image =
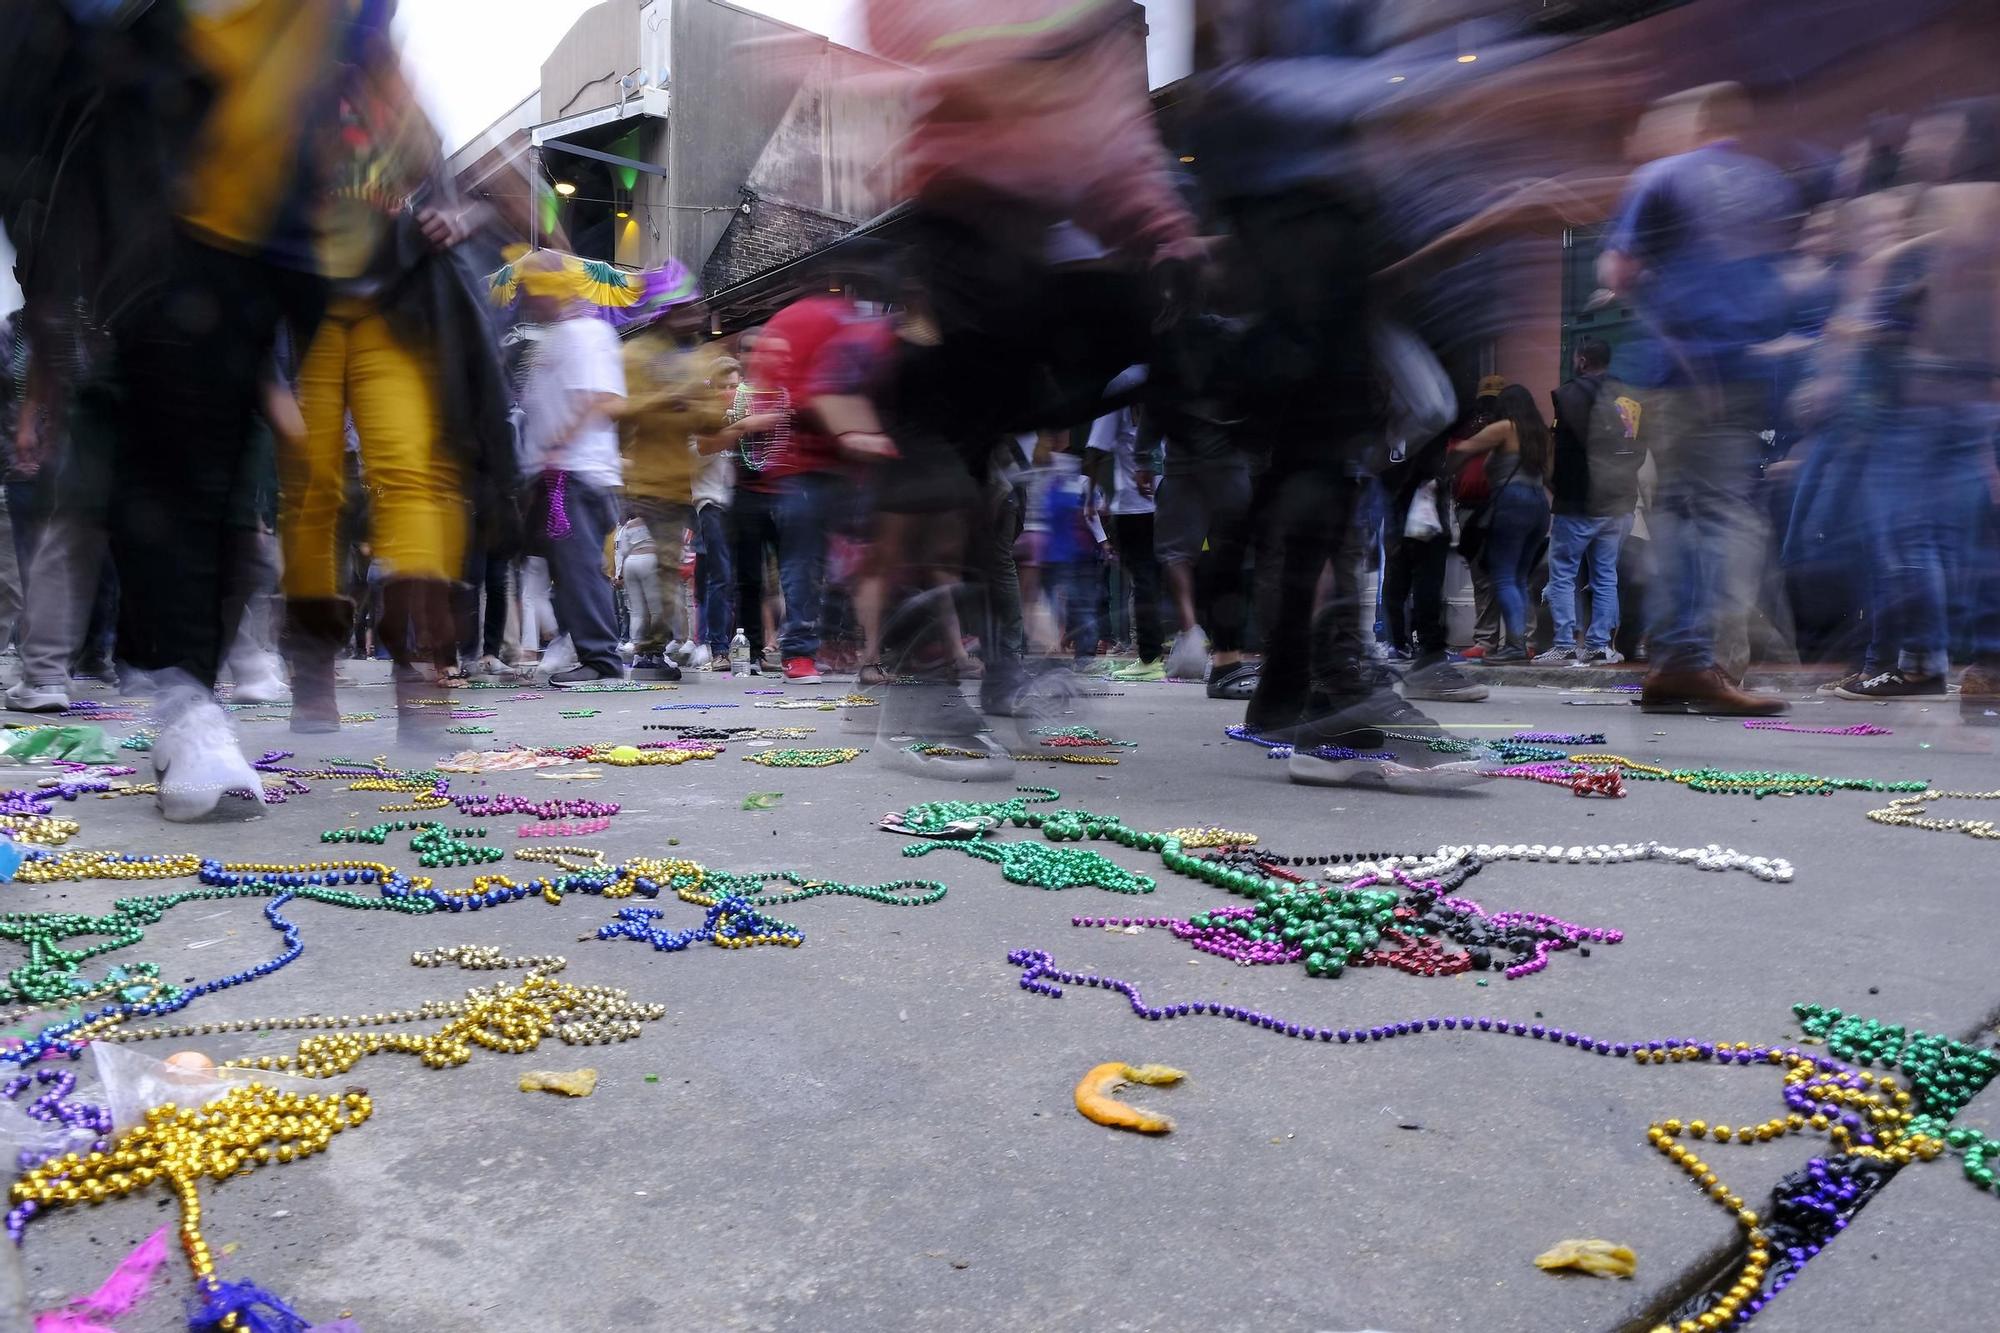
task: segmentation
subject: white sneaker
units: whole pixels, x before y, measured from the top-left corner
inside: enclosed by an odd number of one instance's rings
[[[1208,673],[1209,643],[1201,627],[1197,626],[1192,629],[1176,634],[1165,660],[1166,674],[1169,679],[1190,680],[1205,680]]]
[[[36,685],[24,680],[8,688],[5,693],[6,707],[12,711],[34,713],[59,713],[68,709],[70,701],[66,689],[59,685]]]
[[[682,666],[690,665],[699,645],[694,640],[680,641],[677,646],[670,647],[667,655]]]
[[[240,671],[233,665],[235,680],[231,698],[233,702],[252,704],[273,704],[289,702],[290,694],[282,672],[278,668],[276,659],[267,654],[259,653],[243,663]]]
[[[706,645],[696,645],[684,660],[683,665],[690,669],[699,671],[709,669],[714,659],[714,655]]]
[[[240,750],[227,715],[205,691],[190,697],[183,688],[172,701],[162,698],[160,712],[164,721],[150,751],[158,782],[158,804],[163,817],[171,822],[190,822],[212,814],[224,794],[234,790],[261,801],[262,781]]]
[[[555,640],[543,651],[535,669],[543,675],[561,674],[577,666],[579,662],[569,636],[565,634]]]

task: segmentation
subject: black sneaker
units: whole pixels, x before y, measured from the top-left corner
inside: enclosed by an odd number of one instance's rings
[[[1844,690],[1855,688],[1871,678],[1869,673],[1857,670],[1846,674],[1834,680],[1826,682],[1816,687],[1816,693],[1823,696],[1837,696]]]
[[[1491,690],[1441,657],[1436,660],[1417,667],[1404,676],[1402,691],[1405,699],[1441,702],[1479,702],[1489,697]]]
[[[631,674],[633,679],[650,681],[677,682],[682,679],[681,668],[661,654],[649,654],[637,655],[632,663]]]
[[[1294,729],[1288,775],[1293,782],[1308,785],[1376,785],[1402,790],[1446,790],[1470,785],[1486,780],[1475,759],[1461,748],[1463,743],[1440,724],[1392,692],[1377,691],[1362,697],[1336,701],[1317,695],[1308,710],[1313,718]]]
[[[552,675],[548,679],[548,685],[557,689],[569,689],[623,679],[618,674],[604,673],[585,665],[579,665]]]
[[[1838,697],[1860,701],[1945,699],[1949,697],[1946,679],[1942,676],[1912,675],[1892,668],[1853,685],[1840,687],[1835,692]]]
[[[1260,669],[1256,664],[1242,662],[1227,666],[1212,667],[1206,685],[1206,696],[1212,699],[1247,701],[1253,696],[1260,676]]]
[[[1527,663],[1530,659],[1524,647],[1510,644],[1486,652],[1482,660],[1485,665],[1519,665]]]

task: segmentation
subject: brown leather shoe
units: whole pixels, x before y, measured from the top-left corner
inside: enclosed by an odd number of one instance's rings
[[[1696,670],[1654,670],[1643,680],[1640,705],[1643,712],[1719,716],[1763,717],[1779,715],[1788,712],[1789,704],[1782,699],[1748,692],[1733,684],[1719,667],[1712,667]]]

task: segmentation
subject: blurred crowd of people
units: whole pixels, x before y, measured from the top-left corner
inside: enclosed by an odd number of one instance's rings
[[[1992,102],[1954,102],[1869,124],[1839,161],[1759,155],[1752,96],[1722,83],[1631,106],[1633,73],[1549,38],[1496,36],[1473,62],[1441,55],[1447,7],[1346,0],[1203,0],[1172,154],[1151,109],[1129,6],[1106,0],[866,0],[868,45],[903,70],[896,226],[821,256],[816,293],[723,338],[692,288],[623,338],[592,301],[589,269],[529,221],[542,181],[461,199],[398,61],[382,0],[248,0],[115,6],[30,0],[9,8],[1,190],[28,305],[8,326],[0,627],[21,658],[9,708],[60,711],[74,676],[110,676],[155,697],[161,807],[195,819],[256,782],[213,692],[226,673],[238,700],[291,698],[294,731],[336,731],[343,658],[359,650],[391,658],[405,740],[433,741],[438,686],[534,671],[557,688],[727,670],[813,683],[838,670],[877,695],[896,761],[942,775],[1004,777],[1011,764],[986,719],[1055,709],[1094,679],[1199,679],[1261,738],[1292,745],[1295,781],[1459,781],[1418,702],[1485,698],[1467,663],[1644,664],[1646,710],[1765,717],[1787,705],[1743,685],[1751,662],[1844,661],[1843,699],[1943,698],[1955,687],[1968,720],[2000,711],[2000,483],[1993,390],[2000,371],[2000,150]],[[1604,221],[1596,307],[1630,307],[1632,330],[1574,339],[1571,375],[1549,400],[1491,368],[1514,246]],[[1550,127],[1627,116],[1629,171],[1591,176],[1548,162]],[[1455,653],[1447,615],[1455,552],[1471,569],[1476,625]]]

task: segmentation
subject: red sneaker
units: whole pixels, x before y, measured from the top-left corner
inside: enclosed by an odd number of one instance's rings
[[[1462,659],[1473,660],[1483,659],[1487,651],[1485,646],[1475,644],[1464,649],[1459,655]]]
[[[822,679],[812,658],[804,656],[789,658],[784,664],[784,676],[790,682],[804,684],[819,684]]]

